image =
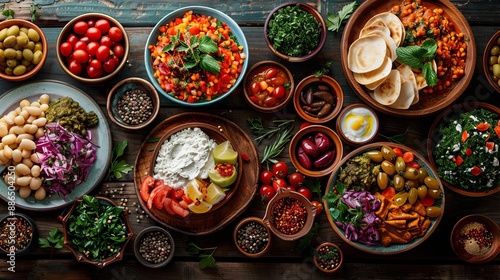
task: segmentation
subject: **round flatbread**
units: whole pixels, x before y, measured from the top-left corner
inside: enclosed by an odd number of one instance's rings
[[[366,85],[372,84],[382,80],[386,78],[390,73],[392,69],[392,61],[387,55],[382,65],[378,68],[372,71],[365,73],[353,73],[354,78],[359,84]]]
[[[396,101],[392,104],[388,105],[390,107],[396,109],[408,109],[412,103],[414,99],[414,97],[413,86],[411,82],[403,82],[401,85],[400,92],[398,97]]]
[[[403,43],[405,36],[405,29],[403,24],[399,18],[394,14],[389,12],[386,13],[385,23],[386,25],[389,29],[391,34],[391,38],[393,39],[397,46],[399,46]]]
[[[383,38],[385,40],[386,44],[387,52],[387,56],[393,61],[395,61],[397,58],[397,51],[396,53],[397,46],[392,38],[382,31],[378,30],[374,30],[369,34],[372,35],[379,36]]]
[[[401,88],[401,76],[398,70],[392,70],[391,71],[387,78],[374,90],[373,94],[373,98],[378,102],[383,105],[390,105],[395,103],[398,98],[400,94]]]
[[[408,82],[412,85],[414,96],[413,100],[411,104],[411,105],[415,104],[419,102],[419,95],[417,83],[415,75],[410,66],[409,66],[405,64],[401,64],[397,69],[400,73],[402,81],[402,83],[407,82]]]
[[[372,35],[360,38],[353,42],[349,48],[348,53],[348,68],[352,71],[356,73],[366,73],[374,70],[380,67],[383,63],[385,59],[387,51],[385,40],[379,36]]]
[[[389,37],[390,37],[390,31],[388,27],[381,21],[383,20],[378,20],[378,21],[372,24],[373,25],[365,26],[360,32],[359,37],[364,37],[369,35],[374,31],[380,31],[384,33]]]

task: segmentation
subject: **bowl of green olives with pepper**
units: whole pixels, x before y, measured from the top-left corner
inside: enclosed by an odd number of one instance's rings
[[[16,82],[26,80],[36,74],[43,66],[47,57],[47,40],[42,30],[36,25],[28,21],[20,19],[11,19],[0,22],[0,78],[4,80]]]
[[[483,59],[483,69],[486,77],[491,86],[498,92],[500,92],[500,31],[497,31],[491,38],[485,48]]]

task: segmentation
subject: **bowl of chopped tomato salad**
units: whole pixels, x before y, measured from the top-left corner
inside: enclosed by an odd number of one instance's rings
[[[151,81],[158,91],[171,101],[184,105],[193,106],[201,106],[214,103],[230,95],[243,79],[248,65],[248,45],[244,34],[236,22],[224,13],[212,8],[200,6],[190,6],[176,10],[162,18],[153,29],[147,40],[144,52],[144,56],[147,73]]]

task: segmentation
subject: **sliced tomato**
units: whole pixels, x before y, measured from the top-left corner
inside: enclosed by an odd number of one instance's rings
[[[163,201],[164,207],[164,208],[169,214],[174,216],[177,215],[176,212],[174,212],[171,206],[172,199],[168,198],[169,197],[164,197]]]
[[[473,154],[473,150],[469,147],[465,152],[465,153],[467,156],[471,156]]]
[[[152,187],[154,185],[155,181],[151,176],[146,176],[143,181],[140,187],[140,195],[141,197],[144,201],[148,201],[150,194],[150,187]]]
[[[408,167],[410,167],[418,169],[421,167],[416,161],[409,161],[411,162],[407,162],[406,165]]]
[[[183,195],[182,198],[182,200],[186,202],[188,205],[192,203],[193,203],[193,199],[192,201],[187,195]]]
[[[477,125],[476,128],[476,129],[480,131],[484,131],[489,130],[487,129],[491,126],[490,125],[489,123],[481,123]]]
[[[158,192],[153,199],[153,203],[156,208],[160,209],[160,210],[164,208],[163,201],[164,197],[165,199],[165,195],[167,191],[167,190],[165,186],[161,187],[159,188],[161,188]]]
[[[153,189],[151,193],[147,202],[147,207],[150,209],[152,209],[153,203],[155,198],[159,193],[161,191],[165,188],[160,186]]]
[[[456,159],[456,161],[455,162],[457,166],[460,166],[463,162],[464,161],[462,157],[461,156],[457,156]]]
[[[397,147],[393,148],[393,150],[397,157],[403,157],[403,153],[401,149]]]
[[[182,217],[187,217],[185,216],[189,215],[189,211],[183,208],[176,200],[172,200],[171,203],[172,210],[177,214],[181,216]]]
[[[462,134],[461,139],[462,143],[463,143],[468,139],[469,135],[467,131],[468,130],[464,130]]]
[[[394,187],[387,187],[387,188],[383,190],[382,195],[389,199],[391,199],[396,195],[396,191]]]
[[[486,142],[486,146],[489,151],[490,149],[490,151],[494,149],[495,145],[495,143],[493,142]]]
[[[188,209],[188,205],[189,205],[186,201],[182,200],[180,200],[179,202],[179,206],[180,204],[184,209]]]
[[[183,195],[184,195],[184,189],[180,188],[181,189],[172,189],[172,190],[169,197],[176,200],[181,200]]]
[[[475,176],[476,176],[480,175],[483,171],[482,169],[475,165],[474,165],[471,170],[470,172]]]
[[[496,126],[494,129],[495,132],[498,137],[500,138],[500,126]]]

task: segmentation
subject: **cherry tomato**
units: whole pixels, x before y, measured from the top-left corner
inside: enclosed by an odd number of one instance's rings
[[[90,27],[94,27],[95,25],[95,20],[91,19],[87,21],[88,26]]]
[[[105,19],[100,19],[95,22],[95,27],[99,29],[100,30],[102,34],[104,34],[108,32],[110,28],[110,23]]]
[[[74,46],[79,40],[79,38],[74,34],[70,34],[68,37],[68,39],[66,41],[72,45],[70,46]]]
[[[88,53],[84,50],[75,50],[73,53],[73,58],[74,58],[76,62],[81,63],[85,63],[89,61],[89,57]]]
[[[79,75],[82,69],[82,68],[81,64],[73,60],[69,63],[69,67],[68,67],[70,72],[76,75]]]
[[[311,204],[315,206],[316,208],[315,218],[316,217],[317,217],[319,213],[321,213],[323,209],[323,204],[319,203],[321,202],[315,201],[311,201]]]
[[[91,28],[88,28],[85,34],[90,40],[91,41],[96,41],[100,40],[102,35],[100,30],[98,28],[94,27],[89,27]]]
[[[260,92],[260,88],[259,83],[255,82],[253,82],[251,83],[249,88],[252,95],[256,95]]]
[[[286,163],[281,161],[279,161],[275,163],[272,168],[272,173],[273,173],[275,177],[282,179],[286,178],[286,177],[288,174],[288,167]]]
[[[272,96],[276,98],[276,99],[280,99],[285,97],[286,93],[286,91],[284,87],[282,86],[277,86],[276,88],[275,86],[274,92],[273,90]]]
[[[119,43],[115,43],[113,46],[113,52],[115,56],[119,58],[123,58],[125,51],[124,47],[120,44]]]
[[[266,71],[265,76],[265,78],[268,79],[275,77],[277,73],[278,72],[276,68],[270,68]]]
[[[116,63],[114,59],[112,58],[111,57],[108,61],[104,62],[104,67],[103,65],[104,70],[106,73],[110,73],[114,71],[116,67]]]
[[[84,36],[79,39],[79,40],[86,43],[87,44],[91,42],[91,40],[86,36]]]
[[[102,68],[102,64],[99,60],[95,59],[92,59],[89,64],[91,66],[95,68]]]
[[[309,200],[311,200],[312,196],[312,192],[306,187],[301,187],[296,191],[299,193],[303,195]]]
[[[305,122],[301,124],[299,129],[301,130],[302,129],[311,125],[311,123],[307,122]]]
[[[264,100],[264,102],[263,102],[266,107],[273,107],[277,102],[276,98],[272,96],[267,96]]]
[[[123,34],[120,28],[116,27],[111,27],[109,30],[108,35],[114,42],[118,42],[122,39],[123,35]]]
[[[79,21],[74,24],[73,29],[75,33],[80,35],[85,34],[89,27],[87,22],[81,21]]]
[[[98,44],[100,43],[94,42],[89,42],[91,43],[87,44],[87,51],[91,56],[95,56],[100,45]]]
[[[276,178],[277,179],[273,180],[272,185],[274,189],[276,192],[281,188],[285,188],[287,187],[287,183],[284,179]]]
[[[104,62],[108,61],[111,57],[110,55],[110,51],[109,47],[101,45],[98,49],[96,53],[96,58],[103,62]]]
[[[274,197],[276,193],[273,187],[269,185],[262,185],[259,190],[259,193],[261,197],[262,201],[268,202],[269,201]]]
[[[87,46],[87,44],[86,43],[82,41],[77,41],[79,42],[75,43],[74,48],[74,50],[86,50]]]
[[[103,71],[102,67],[100,68],[96,68],[90,65],[88,65],[87,68],[87,73],[90,78],[96,78],[100,77],[103,73]]]
[[[100,40],[100,45],[101,45],[108,46],[106,47],[112,48],[113,44],[113,42],[109,36],[103,36]]]
[[[294,188],[299,188],[303,186],[305,178],[301,173],[295,172],[291,174],[288,179],[291,186],[296,187]]]
[[[60,49],[60,53],[64,56],[66,57],[72,54],[73,49],[72,45],[68,42],[65,42],[61,44]]]
[[[230,82],[231,78],[227,73],[223,74],[222,74],[220,78],[221,81],[226,84]]]
[[[260,180],[262,184],[267,185],[271,185],[272,181],[274,175],[273,175],[272,171],[268,170],[265,170],[261,172],[260,176]]]

